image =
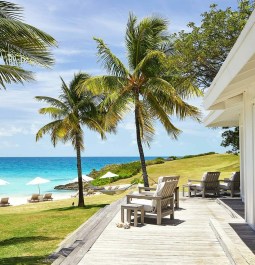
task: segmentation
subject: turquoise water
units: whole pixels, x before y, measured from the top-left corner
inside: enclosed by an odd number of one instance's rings
[[[41,193],[54,192],[54,187],[57,185],[64,184],[77,177],[76,164],[76,157],[11,157],[0,158],[0,179],[3,179],[9,182],[10,184],[4,186],[0,186],[0,196],[9,196],[13,195],[18,196],[27,196],[37,192],[39,188],[35,185],[26,185],[27,182],[38,176],[50,180],[50,182],[40,185]],[[119,164],[139,160],[139,157],[84,157],[82,161],[83,174],[88,174],[93,169],[99,169],[108,164]],[[148,157],[145,159],[152,159],[155,157]]]

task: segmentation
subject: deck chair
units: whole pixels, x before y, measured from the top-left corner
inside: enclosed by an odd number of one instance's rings
[[[158,182],[157,185],[164,181],[171,181],[173,180],[177,181],[177,187],[175,188],[174,195],[174,200],[175,208],[178,209],[179,207],[179,190],[178,183],[180,176],[162,176],[158,178]],[[156,188],[146,187],[138,187],[139,191],[139,193],[144,194],[150,194],[151,191],[151,195],[155,192]]]
[[[1,198],[0,205],[0,207],[3,207],[10,206],[9,199],[9,197],[4,197],[6,198]]]
[[[231,197],[234,197],[235,192],[240,194],[240,172],[233,172],[230,177],[231,178],[226,178],[224,179],[224,183],[220,183],[220,190],[226,191],[230,191]]]
[[[131,184],[128,184],[124,185],[112,186],[104,187],[104,189],[100,190],[100,192],[107,195],[111,195],[120,194],[124,192],[132,186]]]
[[[43,198],[43,201],[50,201],[51,200],[52,201],[53,200],[52,195],[52,193],[46,193]]]
[[[219,181],[218,179],[220,175],[220,172],[205,172],[203,175],[201,180],[188,180],[190,187],[190,191],[194,191],[196,196],[196,193],[197,191],[202,192],[202,197],[205,198],[205,195],[209,193],[213,193],[214,194],[219,195]],[[201,182],[198,184],[192,184],[192,182]]]
[[[176,187],[178,182],[176,181],[165,181],[160,183],[157,187],[157,189],[153,195],[149,194],[131,194],[127,195],[127,202],[128,204],[132,203],[139,204],[144,206],[145,217],[156,217],[157,223],[159,225],[160,225],[164,216],[170,215],[170,219],[174,219],[174,191]]]
[[[31,198],[27,200],[29,201],[27,202],[39,202],[40,201],[39,198],[40,195],[38,194],[32,194]]]

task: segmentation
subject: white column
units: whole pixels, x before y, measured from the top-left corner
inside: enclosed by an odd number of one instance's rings
[[[240,161],[240,195],[243,202],[245,202],[245,187],[244,170],[244,155],[245,157],[244,151],[244,147],[243,130],[243,112],[242,112],[239,118],[239,145],[240,153],[239,157]]]
[[[248,224],[255,230],[255,192],[254,181],[255,171],[254,167],[255,157],[255,123],[254,125],[255,117],[255,112],[254,101],[255,93],[254,89],[249,88],[244,92],[243,103],[243,114],[244,112],[243,119],[243,147],[244,159],[243,168],[245,188],[245,219]]]

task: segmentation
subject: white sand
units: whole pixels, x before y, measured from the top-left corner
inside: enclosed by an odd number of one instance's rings
[[[10,204],[14,206],[19,205],[25,204],[29,202],[27,200],[31,198],[31,196],[10,196],[9,199]],[[71,192],[66,192],[60,193],[62,192],[56,192],[52,193],[52,196],[54,201],[58,200],[71,198],[71,195],[73,195],[77,193],[76,191],[69,191]]]

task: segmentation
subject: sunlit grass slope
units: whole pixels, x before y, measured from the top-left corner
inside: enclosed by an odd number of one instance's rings
[[[172,161],[168,161],[163,164],[159,164],[153,165],[148,167],[148,172],[150,184],[157,182],[158,177],[161,176],[180,175],[179,187],[183,184],[187,183],[188,179],[196,179],[200,180],[204,172],[209,171],[221,171],[220,180],[230,176],[231,172],[235,171],[239,171],[239,156],[234,155],[230,154],[212,154],[214,155],[209,155],[177,160]],[[141,173],[131,178],[141,178]],[[127,183],[128,180],[122,180],[118,183]]]

